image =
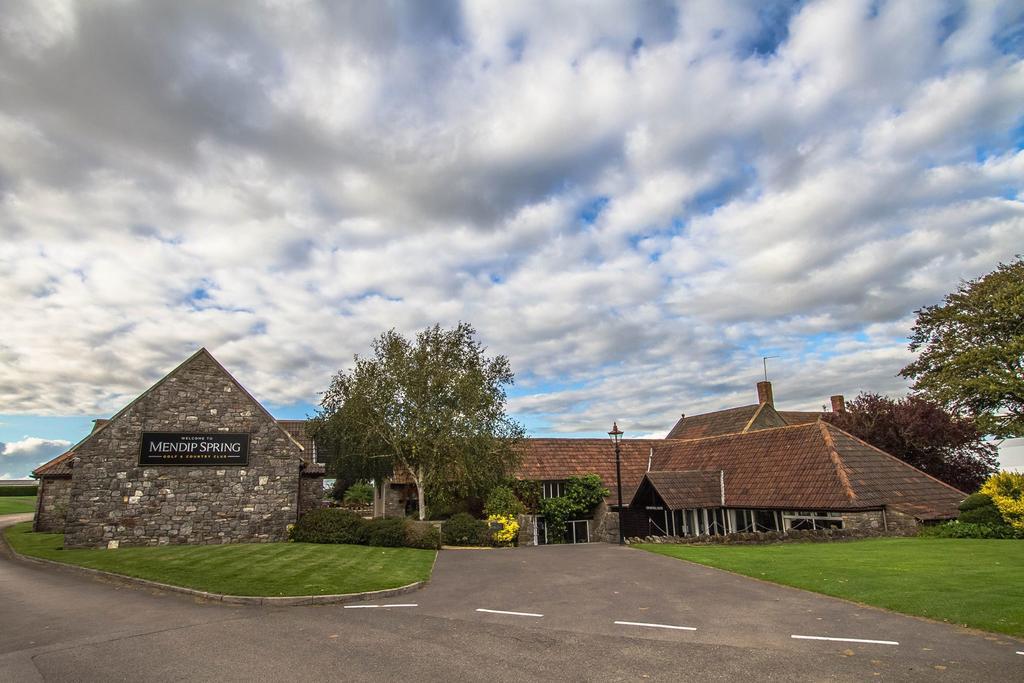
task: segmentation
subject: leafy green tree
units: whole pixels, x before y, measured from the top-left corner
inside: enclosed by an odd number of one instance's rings
[[[434,325],[409,340],[393,329],[374,340],[372,357],[356,356],[353,369],[337,373],[324,395],[312,431],[324,446],[335,472],[348,471],[361,478],[379,481],[396,473],[407,473],[418,488],[419,519],[425,518],[428,491],[450,491],[462,496],[481,495],[510,475],[518,465],[524,428],[504,412],[507,400],[505,386],[513,383],[514,375],[505,356],[487,357],[472,325],[460,322],[453,330]]]
[[[847,403],[845,412],[827,413],[824,419],[880,449],[965,492],[974,492],[992,474],[998,470],[994,446],[984,441],[983,436],[971,418],[952,415],[941,406],[915,394],[898,400],[874,393],[862,393],[855,399]]]
[[[978,279],[962,283],[956,292],[947,295],[943,304],[925,307],[917,311],[917,319],[911,338],[910,351],[921,352],[917,360],[903,368],[900,374],[915,381],[913,388],[956,413],[974,416],[983,432],[1001,438],[1024,436],[1024,261],[1019,256],[1015,262],[1000,265],[996,270]]]
[[[516,517],[517,515],[524,514],[526,510],[525,506],[508,486],[497,486],[488,494],[483,511],[489,516],[505,516]]]

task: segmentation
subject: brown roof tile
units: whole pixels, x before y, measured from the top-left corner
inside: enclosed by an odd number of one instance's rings
[[[530,480],[563,480],[571,476],[598,474],[610,492],[609,500],[617,497],[614,447],[610,439],[537,438],[526,440],[518,478]],[[647,470],[652,448],[664,440],[629,439],[621,441],[620,450],[623,494],[624,503],[629,500]]]
[[[722,470],[697,470],[677,472],[654,471],[646,473],[645,477],[664,502],[671,509],[714,507],[721,506]]]
[[[760,406],[755,404],[691,416],[681,417],[665,437],[668,439],[687,439],[709,437],[741,432],[752,419]]]

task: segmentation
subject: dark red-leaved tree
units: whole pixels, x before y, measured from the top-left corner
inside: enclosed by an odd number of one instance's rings
[[[995,446],[982,440],[983,435],[972,419],[951,414],[938,404],[915,395],[900,399],[894,399],[874,393],[862,393],[855,399],[847,403],[845,412],[826,414],[825,420],[886,452],[961,490],[969,493],[977,490],[987,477],[998,470]]]

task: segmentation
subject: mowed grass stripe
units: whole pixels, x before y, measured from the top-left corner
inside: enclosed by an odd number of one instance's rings
[[[62,550],[63,534],[31,533],[31,523],[22,523],[6,529],[7,539],[19,553],[170,584],[230,595],[275,596],[352,593],[393,588],[429,578],[436,551],[419,549],[296,543],[241,544],[123,548],[117,550],[91,549]]]
[[[786,585],[809,590],[901,612],[1017,636],[1024,636],[1024,583],[1020,580],[1024,559],[1024,542],[1019,540],[888,538],[834,543],[787,543],[755,546],[644,544],[633,547]]]
[[[31,513],[35,511],[37,498],[34,496],[0,496],[0,515],[27,513]]]

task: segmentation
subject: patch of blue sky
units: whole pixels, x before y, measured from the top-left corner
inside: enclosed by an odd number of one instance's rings
[[[705,191],[699,193],[687,203],[686,212],[696,214],[710,214],[753,186],[757,178],[756,168],[750,164],[742,164],[738,174],[729,177]]]
[[[593,224],[598,218],[610,202],[609,196],[599,196],[591,199],[582,206],[577,215],[579,220],[589,225]]]
[[[313,403],[306,401],[294,402],[296,403],[286,404],[263,403],[263,405],[274,418],[284,420],[301,420],[313,416],[316,412],[317,407]]]
[[[943,43],[956,31],[962,26],[966,13],[966,9],[963,3],[958,3],[953,11],[943,17],[939,22],[939,35],[938,37],[939,43]]]
[[[1020,7],[1011,14],[1000,30],[993,37],[993,45],[1003,54],[1024,57],[1024,7]]]
[[[93,419],[110,417],[106,415],[48,416],[9,414],[0,414],[0,442],[8,443],[21,440],[27,437],[35,437],[51,440],[65,440],[75,444],[91,431]]]
[[[781,45],[785,43],[789,36],[789,25],[793,16],[798,13],[805,3],[801,0],[781,0],[773,2],[761,2],[758,10],[759,30],[737,45],[737,56],[742,58],[753,57],[764,59],[775,55]]]

